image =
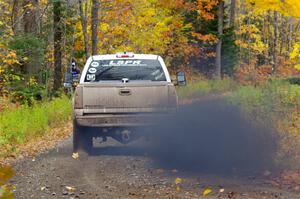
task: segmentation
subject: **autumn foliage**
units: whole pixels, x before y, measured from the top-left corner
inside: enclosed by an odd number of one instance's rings
[[[35,106],[37,100],[43,102],[61,95],[63,75],[70,65],[71,60],[76,60],[78,67],[82,69],[87,57],[92,53],[92,49],[96,49],[99,54],[104,54],[128,51],[136,53],[157,54],[162,56],[173,76],[179,71],[185,71],[189,80],[202,80],[207,82],[199,84],[197,88],[210,87],[205,91],[218,90],[225,90],[238,82],[250,95],[270,84],[279,81],[285,81],[291,77],[297,78],[300,74],[300,0],[233,0],[229,1],[215,0],[99,0],[98,20],[92,20],[92,13],[93,1],[89,0],[67,1],[30,0],[24,1],[0,0],[0,114],[9,110],[22,110],[28,106]],[[277,129],[288,134],[299,134],[299,108],[297,99],[299,87],[290,84],[281,91],[271,89],[271,95],[263,95],[264,100],[276,103],[277,107],[269,107],[268,111],[273,110],[283,112],[289,109],[289,114],[284,115],[287,121],[283,123],[276,120],[275,124]],[[212,77],[220,79],[211,84],[206,81]],[[215,75],[219,61],[221,62],[220,74]],[[262,109],[269,106],[267,102],[258,107]],[[96,24],[98,31],[93,35],[93,28]],[[288,145],[283,151],[287,152],[290,149]],[[283,99],[284,92],[288,92],[287,97]],[[49,125],[44,120],[42,127]],[[254,98],[252,106],[257,106]],[[94,36],[98,41],[95,47]],[[13,128],[10,132],[18,132]],[[272,112],[269,117],[275,117]],[[274,100],[271,96],[278,96]]]

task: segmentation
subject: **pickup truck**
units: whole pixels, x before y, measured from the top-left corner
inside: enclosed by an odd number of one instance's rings
[[[81,75],[80,81],[75,91],[73,99],[73,151],[76,152],[81,148],[88,152],[93,146],[93,137],[102,138],[105,142],[108,136],[116,140],[122,143],[126,143],[130,141],[133,134],[137,133],[135,129],[138,127],[144,127],[153,123],[153,118],[158,118],[176,112],[177,108],[178,98],[175,88],[163,59],[157,55],[151,55],[127,53],[121,53],[106,55],[99,55],[93,56],[88,59]],[[181,85],[185,85],[185,76],[181,71],[178,75],[176,84]]]

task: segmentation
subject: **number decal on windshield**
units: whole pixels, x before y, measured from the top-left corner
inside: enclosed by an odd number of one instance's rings
[[[96,78],[95,74],[87,74],[87,80],[90,81],[95,81],[96,79]]]
[[[89,73],[94,74],[98,71],[97,70],[96,68],[90,68],[88,71]]]
[[[98,67],[99,65],[99,63],[97,62],[92,62],[91,65],[93,67]]]

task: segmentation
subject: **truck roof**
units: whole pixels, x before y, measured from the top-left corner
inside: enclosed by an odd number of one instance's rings
[[[159,58],[159,56],[158,55],[148,54],[133,54],[133,56],[128,57],[124,58],[120,57],[117,57],[118,54],[108,54],[104,55],[95,55],[91,57],[93,61],[94,60],[102,60],[119,59],[145,59],[154,60]]]

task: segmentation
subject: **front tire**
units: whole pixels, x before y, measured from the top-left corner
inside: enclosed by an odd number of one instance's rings
[[[76,153],[82,150],[88,153],[92,150],[93,146],[93,138],[89,132],[87,127],[80,126],[76,121],[74,118],[73,125],[73,152]]]

